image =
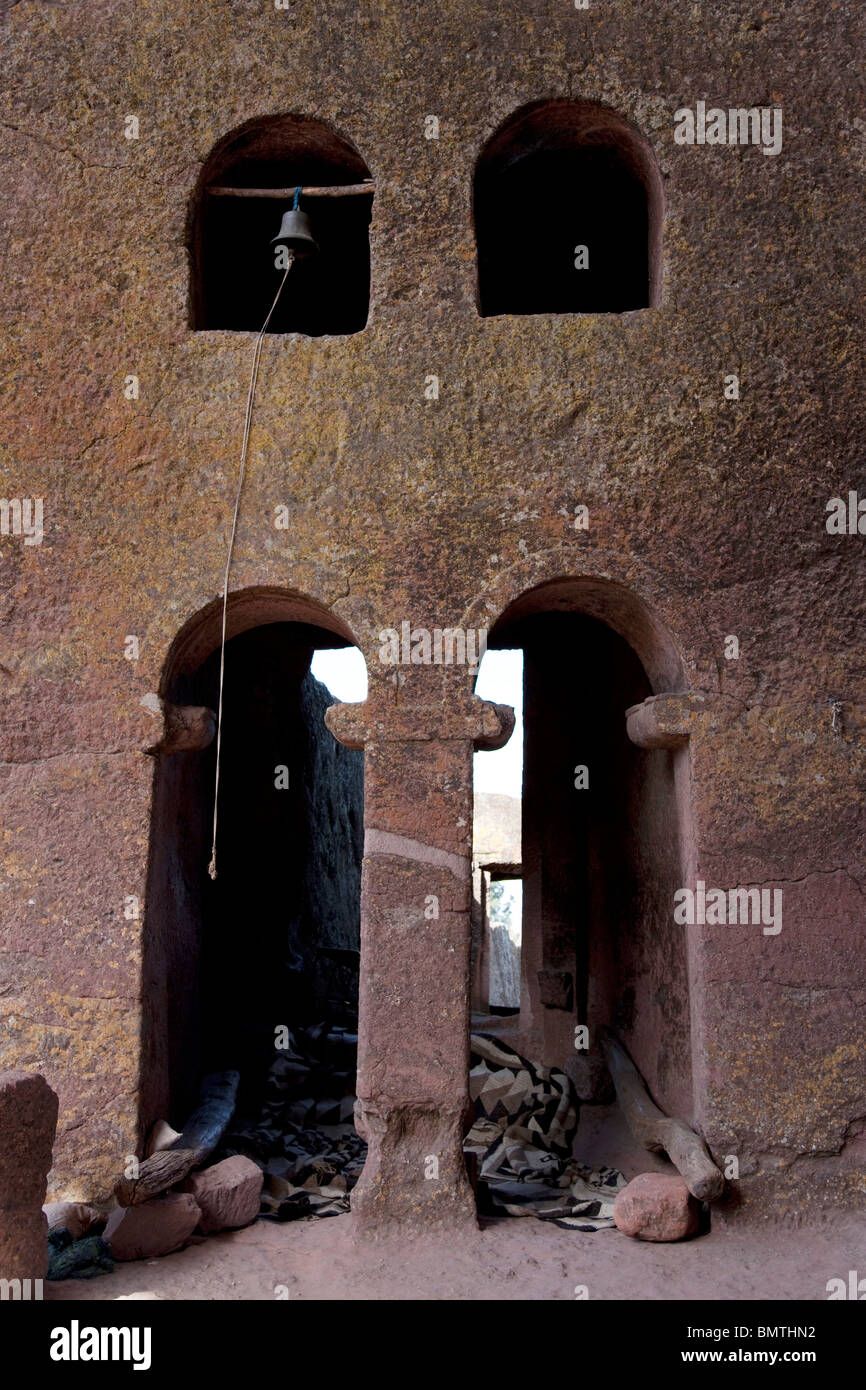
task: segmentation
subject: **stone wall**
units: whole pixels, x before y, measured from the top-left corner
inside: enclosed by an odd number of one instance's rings
[[[371,307],[365,331],[343,338],[272,337],[266,341],[231,583],[238,604],[296,606],[362,647],[370,673],[369,707],[347,732],[366,753],[366,832],[360,1102],[378,1128],[359,1208],[373,1219],[464,1219],[470,1210],[458,1157],[465,1085],[473,744],[494,736],[467,669],[406,666],[402,685],[378,659],[382,628],[487,627],[529,588],[573,575],[579,611],[599,612],[638,649],[649,628],[668,633],[681,685],[707,698],[689,721],[690,881],[784,886],[785,929],[697,926],[686,931],[695,1112],[715,1152],[739,1154],[744,1180],[793,1202],[846,1200],[862,1187],[866,966],[864,949],[862,537],[826,532],[826,501],[864,485],[861,185],[865,166],[855,56],[863,50],[862,7],[710,0],[675,6],[655,0],[600,0],[581,12],[563,0],[442,0],[435,7],[225,3],[101,0],[63,7],[20,0],[5,17],[0,153],[4,193],[2,496],[44,498],[44,540],[0,537],[0,635],[3,956],[0,1064],[41,1071],[61,1098],[54,1195],[98,1197],[138,1140],[142,976],[155,723],[140,701],[158,691],[178,632],[213,607],[222,587],[253,335],[189,329],[188,238],[199,171],[216,143],[244,122],[293,110],[329,122],[360,151],[376,182],[371,229]],[[621,315],[478,317],[471,204],[473,169],[486,140],[521,106],[554,97],[605,103],[640,133],[655,153],[664,194],[663,275],[657,307]],[[782,152],[676,144],[674,112],[698,102],[782,107]],[[515,273],[533,252],[532,208],[514,213]],[[672,669],[639,653],[655,693],[665,693]],[[443,1147],[442,1186],[423,1180],[423,1156]],[[725,399],[725,376],[736,373],[741,398]],[[427,115],[439,115],[439,139],[424,138]],[[576,506],[588,506],[588,529],[574,529]],[[724,657],[729,634],[739,637],[739,659]],[[423,917],[429,895],[439,898],[439,919]],[[646,616],[632,623],[622,593]]]
[[[42,1077],[19,1071],[2,1071],[0,1075],[0,1276],[4,1299],[17,1296],[7,1291],[6,1281],[43,1281],[48,1269],[48,1223],[43,1210],[58,1110],[58,1099]],[[34,1295],[29,1285],[17,1293],[18,1298],[41,1297],[41,1292]]]

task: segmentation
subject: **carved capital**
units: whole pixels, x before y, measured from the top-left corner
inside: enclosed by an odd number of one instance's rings
[[[325,711],[325,724],[337,740],[351,749],[363,749],[367,742],[403,742],[441,740],[466,740],[476,748],[486,750],[499,748],[505,744],[513,731],[515,718],[513,709],[509,706],[490,703],[470,694],[444,705],[402,703],[397,699],[379,694],[360,704],[338,703]]]
[[[209,746],[215,736],[216,726],[216,714],[206,707],[178,705],[163,700],[155,694],[144,696],[140,705],[154,716],[157,722],[153,739],[149,741],[144,751],[152,755],[172,754],[180,752],[201,750]]]
[[[693,733],[706,722],[706,716],[711,713],[715,702],[713,696],[686,691],[657,694],[626,710],[627,731],[632,742],[645,749],[671,749],[684,745]]]

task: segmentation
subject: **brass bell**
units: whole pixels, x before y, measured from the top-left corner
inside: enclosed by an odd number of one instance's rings
[[[312,235],[309,218],[304,212],[296,208],[291,208],[284,212],[279,233],[273,240],[271,244],[284,244],[293,251],[296,258],[303,258],[318,252],[319,248]]]

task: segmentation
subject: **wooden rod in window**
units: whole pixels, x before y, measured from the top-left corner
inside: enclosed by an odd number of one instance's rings
[[[296,191],[295,187],[278,189],[270,188],[245,188],[218,186],[208,186],[205,191],[209,194],[216,196],[267,198],[286,200],[293,199]],[[375,185],[371,182],[357,184],[336,186],[313,186],[301,188],[301,197],[337,197],[375,194]]]

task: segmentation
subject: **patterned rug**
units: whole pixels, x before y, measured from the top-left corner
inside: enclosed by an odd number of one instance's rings
[[[355,1130],[353,1120],[357,1035],[348,1029],[321,1024],[290,1032],[285,1046],[275,1053],[269,1073],[264,1103],[256,1118],[232,1124],[215,1159],[242,1152],[263,1168],[264,1180],[260,1217],[283,1222],[311,1216],[326,1217],[349,1211],[349,1194],[363,1167],[367,1146]]]
[[[575,1231],[595,1231],[613,1225],[613,1200],[626,1181],[616,1169],[583,1167],[570,1156],[578,1122],[578,1102],[570,1079],[560,1070],[535,1065],[490,1035],[476,1034],[471,1037],[470,1089],[476,1118],[463,1144],[466,1152],[477,1156],[479,1212],[488,1216],[532,1216]],[[350,1195],[363,1166],[367,1148],[353,1127],[356,1035],[348,1030],[323,1025],[294,1031],[271,1065],[265,1102],[254,1121],[233,1124],[211,1161],[240,1152],[250,1157],[264,1170],[261,1217],[283,1222],[310,1216],[325,1217],[344,1213],[350,1209]]]
[[[622,1174],[609,1166],[594,1169],[578,1164],[571,1155],[578,1122],[578,1103],[570,1078],[559,1069],[538,1067],[492,1036],[474,1033],[471,1039],[470,1091],[477,1117],[464,1142],[464,1150],[477,1156],[479,1209],[485,1214],[535,1217],[568,1229],[590,1232],[613,1226],[613,1200],[626,1182]]]

